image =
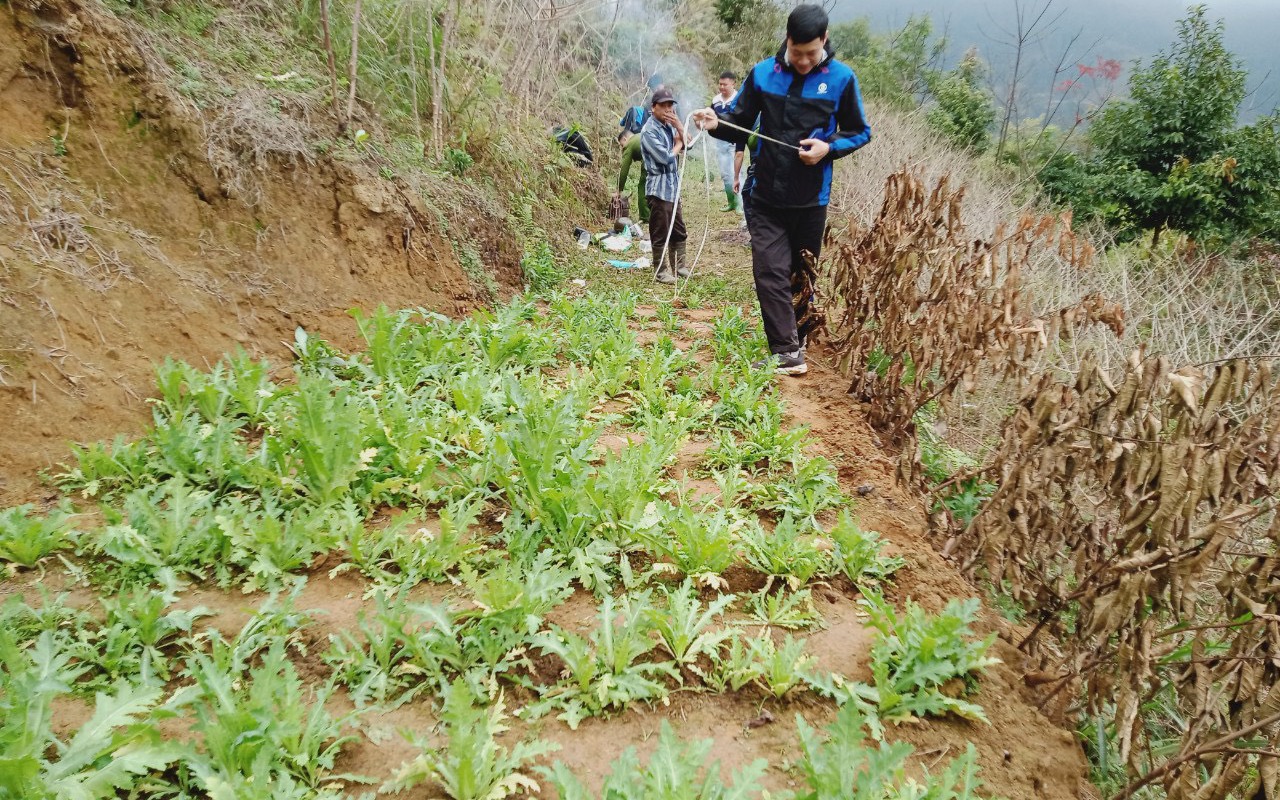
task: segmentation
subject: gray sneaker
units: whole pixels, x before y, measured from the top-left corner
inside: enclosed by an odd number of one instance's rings
[[[804,353],[798,350],[793,352],[776,354],[767,359],[752,363],[752,369],[764,369],[772,365],[777,374],[796,376],[805,374],[807,370]]]

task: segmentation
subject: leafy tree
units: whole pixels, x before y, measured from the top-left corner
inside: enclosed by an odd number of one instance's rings
[[[666,0],[674,5],[690,9],[691,16],[696,16],[697,9],[711,8],[721,29],[715,35],[707,36],[706,22],[691,21],[677,27],[682,47],[701,55],[713,76],[726,69],[742,74],[763,57],[775,53],[780,42],[786,14],[789,10],[775,0],[716,0],[712,3],[704,5],[681,3],[677,0]]]
[[[1240,233],[1275,240],[1280,239],[1280,112],[1274,112],[1271,116],[1261,119],[1253,125],[1237,130],[1231,138],[1228,160],[1224,162],[1226,186],[1226,205],[1231,218]]]
[[[926,120],[931,127],[957,146],[976,152],[983,152],[989,145],[991,127],[997,116],[994,101],[985,84],[986,66],[972,48],[953,71],[930,78],[929,89],[937,103],[927,111]]]
[[[715,0],[715,12],[720,21],[731,30],[741,27],[745,23],[753,16],[757,14],[765,4],[765,0]]]
[[[877,99],[899,109],[906,110],[917,107],[927,91],[930,78],[936,71],[932,66],[941,58],[946,46],[945,38],[933,38],[932,22],[928,16],[911,16],[901,29],[884,36],[872,32],[869,20],[865,17],[831,26],[830,39],[839,57],[854,67],[863,96]]]
[[[1168,53],[1160,53],[1145,70],[1139,65],[1130,78],[1130,99],[1106,106],[1089,132],[1094,151],[1086,166],[1087,176],[1059,170],[1062,183],[1049,189],[1061,191],[1076,183],[1077,200],[1123,231],[1153,230],[1153,242],[1168,227],[1199,237],[1232,236],[1265,233],[1267,224],[1274,223],[1280,176],[1276,169],[1276,117],[1236,131],[1236,110],[1245,93],[1246,74],[1238,59],[1223,46],[1223,22],[1209,22],[1204,6],[1194,6],[1179,24],[1178,38]],[[1065,160],[1055,167],[1071,166]]]

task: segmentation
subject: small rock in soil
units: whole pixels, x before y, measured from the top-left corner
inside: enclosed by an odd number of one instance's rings
[[[756,729],[772,723],[776,720],[774,717],[769,711],[765,710],[758,717],[747,722],[746,727],[750,729]]]
[[[864,484],[855,489],[859,497],[865,497],[870,495],[875,492],[875,486],[871,484]]]

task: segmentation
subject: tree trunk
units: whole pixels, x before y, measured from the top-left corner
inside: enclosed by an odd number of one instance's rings
[[[353,12],[352,29],[352,36],[348,74],[349,83],[346,113],[346,125],[349,130],[353,119],[357,89],[358,56],[362,6],[362,0],[356,0]]]
[[[333,110],[336,118],[339,111],[338,91],[336,65],[336,59],[331,36],[329,8],[329,0],[320,0],[320,10],[323,39],[323,45],[327,60],[327,67],[329,75],[331,88],[331,101]]]

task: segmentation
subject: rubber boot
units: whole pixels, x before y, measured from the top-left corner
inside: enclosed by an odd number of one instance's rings
[[[680,278],[687,278],[692,273],[686,262],[686,242],[680,242],[672,246],[675,271],[676,275]]]
[[[726,202],[726,206],[721,209],[721,212],[726,213],[731,212],[736,210],[736,196],[731,188],[725,188]]]
[[[676,283],[677,279],[670,267],[668,253],[664,251],[662,244],[655,242],[653,246],[653,262],[655,266],[655,273],[654,277],[655,281],[665,284],[672,284]]]

